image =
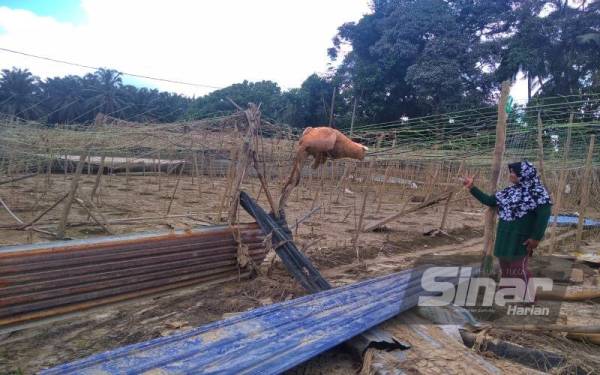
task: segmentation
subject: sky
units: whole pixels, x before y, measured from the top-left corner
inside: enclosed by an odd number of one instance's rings
[[[0,0],[0,47],[91,66],[112,68],[120,71],[217,87],[223,87],[246,80],[252,81],[273,80],[286,90],[298,86],[312,73],[325,73],[330,63],[327,52],[339,26],[346,22],[356,21],[369,11],[369,0],[167,0]],[[84,75],[91,70],[31,58],[0,51],[0,69],[26,68],[39,77],[44,78],[71,74]],[[199,97],[215,89],[210,87],[195,87],[126,77],[124,82]]]

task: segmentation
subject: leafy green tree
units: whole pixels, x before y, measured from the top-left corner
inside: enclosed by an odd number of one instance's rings
[[[507,8],[501,1],[492,0],[474,1],[415,0],[375,1],[372,14],[367,15],[357,22],[343,25],[335,39],[330,55],[336,58],[342,44],[351,44],[352,52],[345,56],[340,69],[355,91],[362,93],[362,101],[373,109],[363,115],[375,121],[394,121],[405,115],[414,116],[451,110],[467,106],[484,105],[494,87],[490,75],[480,68],[490,54],[481,36],[484,29],[495,30],[494,23]]]
[[[520,70],[528,77],[530,97],[533,90],[539,89],[537,95],[546,96],[567,95],[593,91],[599,87],[598,74],[600,70],[600,12],[600,2],[596,1],[584,2],[576,6],[566,1],[525,0],[517,3],[511,25],[513,35],[500,41],[501,48],[499,68],[497,72],[499,79],[514,77]]]
[[[250,102],[261,104],[261,110],[265,117],[270,118],[277,118],[283,109],[283,104],[281,100],[281,89],[275,82],[269,81],[252,82],[244,81],[241,83],[232,85],[222,89],[213,92],[194,101],[189,110],[189,116],[199,118],[211,116],[224,113],[228,113],[236,109],[229,100],[230,99],[241,106],[245,106]]]

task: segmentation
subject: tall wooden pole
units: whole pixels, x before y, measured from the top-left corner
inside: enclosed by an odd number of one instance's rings
[[[567,171],[567,164],[571,146],[572,130],[572,126],[574,115],[571,113],[567,131],[567,135],[559,177],[558,187],[556,193],[553,209],[554,218],[552,223],[551,236],[550,253],[554,253],[556,246],[557,217],[562,207],[562,200],[566,183]]]
[[[75,173],[72,178],[71,183],[70,189],[67,197],[65,203],[57,231],[57,238],[61,239],[64,238],[66,227],[67,219],[73,203],[75,198],[76,192],[78,188],[80,175],[81,175],[85,161],[87,156],[87,152],[83,152],[79,158],[79,162],[77,165]]]
[[[505,149],[507,117],[508,117],[505,107],[508,100],[510,84],[507,80],[502,83],[500,99],[498,106],[498,117],[497,121],[495,147],[493,155],[492,170],[488,191],[493,194],[496,191],[497,187]],[[496,212],[495,208],[488,208],[485,215],[484,236],[484,254],[483,273],[490,273],[492,269],[493,256],[492,258],[495,240]]]
[[[357,99],[358,99],[355,95],[354,101],[352,114],[351,118],[350,133],[350,137],[354,136],[353,135],[353,131],[354,127],[356,110],[357,106]]]
[[[541,112],[538,111],[537,123],[538,133],[537,139],[538,147],[538,160],[539,174],[542,181],[546,186],[546,182],[544,170],[544,162],[543,139],[543,124],[541,118]]]
[[[595,135],[591,135],[590,140],[586,162],[584,175],[583,180],[581,196],[579,210],[579,218],[577,227],[576,238],[576,250],[580,250],[579,249],[581,245],[584,222],[585,218],[585,214],[586,208],[588,204],[589,195],[590,183],[592,168],[592,160],[594,148],[595,140]]]
[[[337,89],[338,88],[334,86],[332,94],[331,104],[330,108],[329,127],[333,127],[333,118],[334,114],[335,98]]]

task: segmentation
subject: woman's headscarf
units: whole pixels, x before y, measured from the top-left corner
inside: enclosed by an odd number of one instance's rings
[[[509,187],[495,194],[499,211],[499,215],[502,220],[511,221],[523,217],[528,213],[534,211],[538,206],[546,204],[553,204],[548,192],[538,177],[536,168],[528,161],[510,164],[509,167],[519,178],[519,183]]]

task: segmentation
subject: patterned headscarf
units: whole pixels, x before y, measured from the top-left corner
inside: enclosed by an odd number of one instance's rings
[[[509,164],[509,168],[519,177],[519,183],[509,187],[495,194],[499,210],[499,215],[502,220],[511,221],[521,218],[530,212],[534,211],[538,206],[546,204],[553,204],[548,192],[538,177],[536,168],[529,161],[524,161],[520,163]]]

